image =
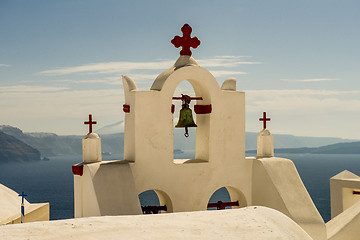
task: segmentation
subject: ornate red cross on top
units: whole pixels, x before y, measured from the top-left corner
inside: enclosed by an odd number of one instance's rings
[[[263,112],[263,118],[259,118],[259,121],[263,121],[263,129],[266,129],[266,122],[271,120],[269,119],[271,118],[266,118],[266,112]]]
[[[92,126],[93,124],[97,124],[97,122],[96,121],[92,121],[92,114],[89,114],[89,121],[85,121],[84,124],[89,125],[89,133],[92,133]]]
[[[198,38],[196,37],[191,38],[191,36],[192,28],[187,24],[183,24],[185,25],[181,28],[182,34],[183,32],[183,37],[177,36],[174,37],[171,42],[176,48],[182,47],[182,50],[180,51],[180,55],[186,55],[191,56],[192,54],[190,47],[195,48],[197,48],[200,44],[200,42]]]

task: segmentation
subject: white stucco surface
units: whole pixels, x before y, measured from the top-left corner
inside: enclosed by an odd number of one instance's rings
[[[274,157],[274,141],[273,137],[268,129],[262,129],[258,135],[257,138],[257,157],[259,158]]]
[[[227,79],[223,82],[223,83],[221,87],[222,90],[235,91],[236,91],[236,79],[234,78],[229,78]]]
[[[226,80],[221,87],[211,73],[202,67],[190,56],[180,56],[173,66],[158,75],[150,90],[139,90],[131,78],[123,76],[125,103],[131,111],[125,113],[124,143],[124,159],[116,162],[127,162],[121,167],[117,165],[116,169],[104,162],[91,163],[84,158],[84,175],[74,177],[75,195],[75,217],[115,215],[141,214],[138,195],[147,190],[154,190],[158,197],[161,206],[166,205],[167,213],[199,211],[206,210],[212,194],[220,188],[225,187],[228,191],[232,202],[238,202],[240,207],[255,205],[265,206],[278,210],[292,219],[315,240],[326,240],[326,229],[325,224],[312,201],[292,161],[287,159],[274,158],[273,137],[268,129],[263,129],[258,136],[257,158],[245,158],[245,92],[236,91],[236,80],[232,78]],[[171,110],[175,90],[182,81],[187,81],[191,84],[198,99],[195,104],[200,108],[211,108],[211,112],[196,112],[196,134],[195,159],[174,159],[174,116]],[[96,151],[89,151],[88,159],[99,159]],[[132,212],[118,206],[131,206]],[[101,148],[99,141],[91,149]]]
[[[85,163],[89,163],[102,161],[101,148],[101,140],[99,136],[95,133],[88,133],[82,140],[83,161]]]
[[[153,190],[157,193],[161,205],[167,205],[167,212],[178,212],[206,210],[210,198],[215,191],[225,186],[230,194],[231,201],[238,201],[241,207],[246,206],[251,202],[251,171],[252,163],[245,160],[245,92],[236,91],[236,79],[227,79],[224,84],[225,90],[220,88],[219,84],[211,73],[198,65],[191,56],[180,56],[173,66],[159,75],[155,80],[150,90],[139,90],[133,80],[123,75],[123,81],[125,96],[125,104],[130,107],[130,112],[125,113],[124,146],[124,159],[130,168],[109,169],[107,174],[100,175],[92,173],[94,166],[104,170],[108,168],[105,162],[101,162],[94,164],[84,158],[84,175],[74,177],[75,195],[75,217],[94,216],[104,215],[100,208],[114,209],[115,215],[130,214],[119,210],[119,200],[130,191],[130,187],[123,182],[134,182],[132,191],[138,195],[147,190]],[[196,147],[195,159],[178,160],[174,158],[174,116],[171,110],[175,89],[181,82],[186,80],[193,86],[196,96],[203,100],[196,100],[196,104],[206,106],[211,105],[212,113],[196,114]],[[98,189],[109,189],[108,178],[114,178],[112,187],[113,191],[100,191],[95,191],[94,176],[97,176],[97,183]],[[112,199],[119,199],[107,202],[106,206],[98,199]],[[95,151],[88,155],[89,159],[98,158]],[[81,192],[88,197],[81,196]],[[117,179],[121,176],[121,182]]]
[[[128,162],[124,161],[109,161],[105,162],[99,162],[87,164],[84,164],[84,171],[83,176],[74,175],[74,199],[75,217],[101,216],[112,215],[121,215],[142,214],[139,199],[137,195],[132,173]]]
[[[2,240],[40,240],[44,239],[48,240],[77,239],[75,240],[128,239],[136,240],[145,239],[167,240],[202,239],[206,240],[233,239],[255,240],[258,239],[265,240],[269,239],[287,240],[291,239],[298,240],[310,240],[312,238],[292,220],[283,214],[275,210],[263,207],[249,207],[233,210],[188,212],[167,214],[128,216],[118,216],[96,217],[26,224],[6,226],[0,226],[0,235]]]
[[[291,218],[301,226],[313,239],[324,240],[326,239],[326,229],[325,224],[306,189],[299,175],[293,162],[288,159],[272,157],[273,158],[253,158],[253,174],[252,195],[253,205],[260,205],[272,208],[282,212]]]
[[[326,222],[327,231],[327,235],[329,240],[356,240],[360,239],[360,202],[353,205],[340,214],[338,215],[327,223]]]

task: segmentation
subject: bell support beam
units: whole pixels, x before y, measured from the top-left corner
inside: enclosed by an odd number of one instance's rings
[[[144,214],[158,214],[161,210],[166,211],[167,211],[167,206],[165,205],[163,206],[141,206],[142,210]]]
[[[201,97],[190,97],[191,100],[203,100],[203,98]],[[171,99],[176,100],[183,100],[183,97],[174,97]]]
[[[207,208],[215,208],[216,206],[217,210],[222,210],[226,208],[226,207],[233,206],[239,206],[239,202],[238,201],[234,202],[225,202],[219,201],[215,203],[208,203]]]
[[[196,114],[207,114],[211,113],[212,109],[211,103],[210,105],[194,105],[194,110]],[[180,100],[184,101],[184,97],[186,96],[186,100],[191,100],[188,103],[192,100],[203,100],[203,98],[201,97],[190,97],[186,95],[181,96],[183,97],[174,97],[171,99],[176,100]],[[171,111],[173,114],[175,110],[175,105],[172,104]]]

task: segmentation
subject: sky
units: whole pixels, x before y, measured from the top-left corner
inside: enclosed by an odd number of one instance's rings
[[[360,0],[304,0],[300,1],[284,0],[264,1],[250,0],[219,1],[211,0],[155,1],[75,0],[54,1],[42,0],[0,0],[0,124],[15,126],[26,132],[52,132],[62,135],[85,135],[88,129],[83,124],[90,112],[98,123],[94,130],[125,119],[122,109],[124,98],[121,76],[126,75],[134,79],[140,89],[149,89],[157,75],[173,65],[179,55],[179,49],[174,47],[170,42],[175,35],[182,35],[180,29],[187,22],[193,29],[192,36],[198,37],[202,44],[196,49],[192,49],[193,56],[200,65],[210,71],[220,84],[229,77],[237,78],[237,90],[246,92],[246,131],[257,132],[263,128],[259,120],[265,110],[271,119],[268,128],[272,133],[291,134],[301,136],[336,137],[359,139],[360,127],[360,33],[359,29],[360,15]],[[193,91],[190,85],[181,84],[176,93]]]

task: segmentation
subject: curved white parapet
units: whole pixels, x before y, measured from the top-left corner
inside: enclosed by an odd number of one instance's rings
[[[356,203],[337,216],[328,222],[326,223],[328,240],[358,240],[360,237],[360,202]]]
[[[96,217],[27,224],[25,225],[7,226],[0,229],[2,235],[5,239],[10,238],[19,240],[28,239],[38,240],[45,239],[70,239],[76,237],[77,240],[82,240],[95,239],[99,240],[118,239],[125,239],[140,240],[145,239],[168,240],[196,240],[201,239],[212,240],[231,239],[254,240],[258,239],[265,240],[272,240],[276,239],[287,240],[291,239],[304,240],[311,240],[312,238],[300,227],[293,221],[285,215],[275,210],[263,207],[249,207],[240,209],[216,211],[209,211],[187,212],[167,214],[131,216]]]
[[[118,215],[142,214],[138,197],[136,193],[135,186],[132,173],[128,162],[124,161],[105,161],[103,162],[91,163],[83,165],[83,175],[74,175],[74,214],[76,218],[94,216]]]
[[[236,79],[234,78],[229,78],[225,80],[222,85],[221,89],[224,90],[232,91],[236,91]]]
[[[294,164],[291,160],[287,159],[273,157],[271,158],[261,158],[253,159],[253,171],[252,194],[252,204],[266,206],[280,211],[288,216],[301,226],[313,239],[322,240],[326,240],[326,229],[325,224],[321,216],[315,206],[300,177]]]
[[[122,76],[124,88],[127,91],[131,91],[136,90],[138,89],[136,83],[135,84],[134,80],[127,76],[124,75]]]

